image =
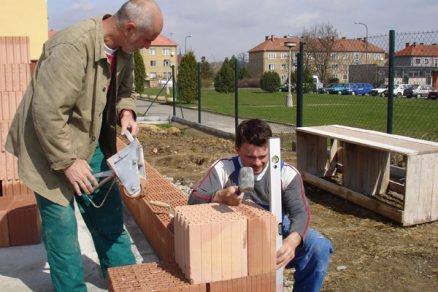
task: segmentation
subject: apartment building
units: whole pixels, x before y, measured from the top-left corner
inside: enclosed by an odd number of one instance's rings
[[[437,84],[438,60],[438,45],[436,44],[412,43],[414,44],[406,43],[405,48],[397,52],[396,52],[394,60],[394,75],[396,83],[401,83],[418,84],[429,85],[433,84],[435,87]]]
[[[295,38],[285,37],[279,38],[272,35],[270,36],[265,36],[265,41],[259,44],[255,47],[249,50],[249,56],[248,71],[252,77],[260,77],[265,72],[270,71],[274,71],[278,73],[282,82],[283,83],[287,81],[288,76],[289,48],[283,44],[287,42],[295,43],[297,45],[291,48],[291,72],[295,71],[296,67],[296,54],[298,51],[298,45],[300,41],[300,38]]]
[[[177,56],[176,51],[177,47],[177,43],[162,35],[159,35],[152,43],[149,49],[142,50],[143,58],[145,66],[146,76],[145,84],[149,87],[157,87],[164,84],[167,80],[172,74],[172,70],[171,66],[177,64]]]
[[[43,44],[48,38],[48,23],[47,0],[1,0],[0,19],[0,36],[11,37],[29,37],[30,60],[36,62],[41,53]]]
[[[288,74],[289,48],[284,45],[288,42],[296,43],[297,45],[291,48],[291,54],[292,72],[296,71],[296,55],[299,49],[298,43],[303,40],[305,44],[304,64],[311,70],[313,74],[318,75],[322,81],[334,78],[338,78],[340,82],[349,82],[349,65],[372,64],[381,66],[385,63],[385,55],[384,50],[375,45],[370,43],[363,39],[333,39],[328,49],[325,43],[315,40],[305,39],[294,37],[282,37],[278,38],[271,35],[265,37],[265,41],[259,44],[255,47],[249,50],[249,62],[248,69],[252,77],[260,76],[267,71],[274,71],[278,73],[283,83],[287,81]]]

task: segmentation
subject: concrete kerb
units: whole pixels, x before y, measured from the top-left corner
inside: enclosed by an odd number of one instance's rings
[[[199,130],[205,133],[213,135],[222,138],[227,139],[234,140],[235,136],[236,135],[225,131],[224,131],[210,127],[197,123],[190,121],[174,116],[173,116],[171,120],[178,123],[186,125]]]

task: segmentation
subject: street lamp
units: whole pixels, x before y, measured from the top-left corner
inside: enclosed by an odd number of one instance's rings
[[[366,65],[368,65],[368,27],[365,23],[359,22],[355,22],[355,24],[362,25],[365,27],[366,33],[365,43],[366,49],[365,48],[366,52]]]
[[[288,93],[286,97],[286,107],[293,107],[293,103],[291,91],[291,51],[293,47],[296,47],[296,43],[290,42],[285,42],[284,45],[285,46],[289,49],[288,72]]]
[[[186,54],[186,46],[187,38],[188,38],[192,37],[191,33],[189,36],[188,34],[185,38],[184,45],[184,54]]]

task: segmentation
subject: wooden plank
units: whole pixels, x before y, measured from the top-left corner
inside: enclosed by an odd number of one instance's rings
[[[343,127],[335,125],[329,126],[306,127],[297,128],[297,135],[299,131],[326,137],[334,138],[364,146],[375,148],[377,149],[391,151],[408,155],[436,152],[438,151],[438,143],[411,138],[403,139],[403,136],[396,136],[380,132],[368,130],[364,131],[362,129]]]
[[[325,168],[328,157],[327,156],[327,139],[318,136],[305,134],[306,133],[299,133],[297,130],[297,167],[300,171],[302,170],[307,171],[316,175],[322,176],[325,172]]]
[[[306,172],[302,172],[302,176],[303,180],[318,187],[327,191],[335,195],[345,199],[365,208],[382,215],[388,218],[397,222],[402,223],[402,211],[387,205],[369,197],[346,188],[327,181],[310,173]]]
[[[421,179],[417,179],[421,176],[421,156],[408,156],[407,161],[406,182],[405,205],[404,207],[403,222],[405,224],[411,225],[421,223],[416,221],[417,212],[417,205],[421,199],[420,193],[421,183]]]
[[[343,184],[345,187],[362,194],[369,195],[381,194],[386,192],[389,186],[390,174],[390,157],[389,152],[368,148],[362,146],[349,143],[344,143],[343,156]]]
[[[435,154],[433,160],[432,164],[433,166],[433,175],[431,179],[433,180],[432,193],[431,214],[431,220],[433,221],[438,220],[438,154]]]
[[[338,157],[337,156],[340,145],[339,144],[339,140],[335,139],[332,139],[332,144],[330,148],[329,158],[326,164],[323,176],[326,177],[330,177],[334,175],[336,171],[336,166]]]

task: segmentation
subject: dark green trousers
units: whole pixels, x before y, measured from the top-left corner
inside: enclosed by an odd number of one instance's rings
[[[73,199],[68,207],[61,206],[46,199],[35,193],[42,221],[42,238],[46,249],[53,286],[56,291],[86,291],[81,253],[78,240],[77,222],[75,216]],[[95,208],[84,195],[80,196],[74,196],[83,219],[90,232],[98,255],[103,276],[107,277],[107,268],[135,264],[135,258],[131,250],[131,243],[128,235],[123,226],[123,210],[121,198],[116,183],[111,189],[105,202],[101,208]],[[90,164],[95,174],[108,169],[100,147],[98,145]],[[102,202],[111,184],[111,181],[89,196],[98,206]]]

